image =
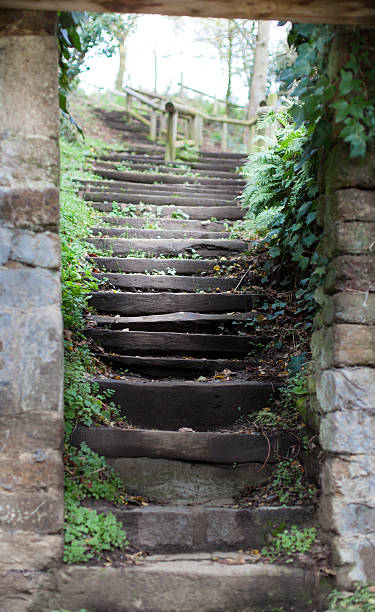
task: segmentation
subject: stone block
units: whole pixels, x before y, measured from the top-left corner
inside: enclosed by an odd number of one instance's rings
[[[331,296],[325,296],[323,307],[321,313],[321,319],[323,324],[328,325],[335,323],[347,323],[371,325],[375,324],[375,295],[367,292],[346,292],[344,293],[338,293]]]
[[[250,485],[265,481],[272,471],[272,466],[267,465],[261,470],[262,464],[258,463],[224,466],[213,464],[195,463],[173,460],[141,458],[122,458],[120,459],[107,459],[108,463],[119,473],[129,493],[146,497],[159,502],[176,504],[207,503],[212,506],[228,503],[232,505],[232,497],[247,485]]]
[[[30,186],[19,186],[15,187],[5,186],[0,186],[0,218],[14,227],[31,229],[44,228],[51,230],[56,230],[59,226],[59,193],[52,181],[45,185],[41,184],[34,184]],[[55,169],[52,178],[55,178],[56,171]]]
[[[347,255],[335,257],[328,265],[324,288],[325,292],[332,293],[345,291],[368,292],[375,292],[375,254],[363,256],[360,255],[354,256]]]
[[[354,583],[371,583],[375,581],[375,534],[356,535],[345,536],[335,536],[332,540],[331,544],[333,561],[337,568],[337,587],[340,589],[348,589],[353,587]]]
[[[335,457],[330,457],[326,459],[323,466],[321,482],[323,495],[331,495],[340,499],[343,504],[352,504],[365,505],[369,508],[375,508],[375,455],[349,455],[348,452],[347,456]],[[367,530],[375,532],[375,524],[367,525]]]
[[[47,569],[61,564],[63,553],[63,539],[62,535],[41,535],[31,531],[0,529],[0,539],[1,543],[0,556],[0,572],[19,570],[27,572],[28,571]]]
[[[338,222],[353,222],[358,221],[371,222],[375,222],[375,191],[371,191],[358,189],[344,189],[333,192],[329,197],[325,198],[325,202],[320,204],[324,211],[324,225],[327,230]]]
[[[359,409],[356,410],[344,409],[332,411],[322,415],[320,426],[320,442],[324,450],[329,452],[346,454],[375,453],[375,400],[372,409],[372,414]]]
[[[15,571],[0,572],[0,610],[6,612],[31,612],[34,598],[37,597],[42,589],[49,601],[52,597],[56,592],[56,584],[52,573],[43,573],[39,571]]]
[[[0,489],[0,527],[9,531],[16,530],[32,531],[39,534],[55,534],[61,532],[63,521],[63,490],[50,488],[46,491],[40,490],[34,487],[34,491],[6,491],[4,488]]]
[[[12,241],[12,248],[10,254],[10,258],[14,261],[16,261],[30,265],[45,268],[56,269],[60,269],[60,243],[58,235],[50,232],[43,232],[37,233],[25,231],[16,231]]]
[[[317,379],[317,396],[322,413],[328,413],[332,411],[349,410],[356,410],[365,412],[368,414],[375,414],[375,382],[374,369],[367,367],[352,367],[327,370],[323,371]]]
[[[322,495],[320,501],[320,524],[323,530],[347,536],[352,536],[370,534],[374,534],[375,514],[375,507],[371,507],[367,504],[350,502],[347,503],[342,496]]]
[[[23,491],[27,493],[34,491],[36,486],[41,490],[46,490],[52,488],[63,488],[63,469],[61,453],[57,451],[36,447],[30,452],[25,451],[22,446],[20,450],[14,448],[12,452],[4,453],[0,453],[1,474],[0,477],[0,490],[9,491]]]
[[[40,309],[46,306],[60,305],[60,284],[59,273],[41,268],[20,267],[16,267],[0,268],[0,292],[2,307],[2,312],[18,310],[22,312],[27,312],[30,319],[34,316],[32,309]]]
[[[53,410],[62,410],[63,365],[62,360],[62,323],[61,312],[57,304],[28,310],[24,301],[21,306],[27,312],[10,314],[6,312],[0,315],[0,410],[5,414],[15,414],[30,410],[42,411]],[[54,300],[47,295],[48,286],[56,292],[59,284],[50,271],[35,269],[36,273],[18,277],[20,284],[25,277],[30,287],[32,276],[36,281],[47,274],[47,281],[41,288],[39,295],[37,284],[34,288],[35,297],[31,298],[34,302]],[[11,294],[8,286],[8,304],[16,301]],[[27,296],[27,287],[23,289]],[[22,294],[22,286],[18,292]]]
[[[34,453],[38,450],[56,450],[61,452],[62,446],[64,426],[63,415],[59,412],[39,412],[33,411],[19,414],[15,416],[11,414],[6,415],[0,414],[0,452],[10,454],[19,452],[28,453]]]
[[[313,335],[311,344],[312,348],[313,357],[318,360],[322,369],[349,366],[375,366],[375,327],[366,325],[357,325],[339,324],[318,330]]]
[[[333,227],[328,226],[323,235],[321,243],[319,247],[320,252],[326,257],[330,258],[340,254],[365,255],[370,255],[374,253],[375,229],[375,222],[369,222],[355,221],[348,223],[337,221]]]
[[[340,142],[331,149],[328,159],[325,165],[326,173],[325,171],[326,191],[330,194],[337,190],[353,188],[368,190],[375,189],[375,153],[369,153],[363,158],[349,158],[349,148],[345,143]]]

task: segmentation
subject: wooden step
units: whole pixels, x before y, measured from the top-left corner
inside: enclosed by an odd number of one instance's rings
[[[167,273],[170,268],[175,269],[177,274],[187,275],[192,274],[198,275],[202,273],[209,273],[213,274],[215,265],[218,264],[216,260],[199,259],[195,260],[191,259],[176,259],[170,258],[166,259],[162,259],[147,257],[143,258],[127,257],[118,257],[88,257],[88,259],[95,265],[95,268],[102,268],[107,271],[116,272],[141,273],[156,271],[161,271]]]
[[[161,293],[155,300],[155,294],[149,293],[108,292],[96,292],[91,295],[89,304],[99,312],[114,314],[131,315],[160,314],[170,313],[178,311],[185,311],[206,313],[229,312],[247,312],[253,310],[263,299],[262,294],[195,294],[173,293]]]
[[[279,385],[265,382],[238,382],[228,381],[224,383],[216,382],[168,381],[142,382],[98,378],[94,380],[99,386],[100,391],[111,389],[115,392],[111,397],[111,401],[118,405],[122,415],[126,417],[131,424],[143,428],[156,428],[162,430],[178,430],[183,427],[188,427],[198,431],[209,431],[231,427],[242,417],[262,409],[267,405],[270,395],[274,394]]]
[[[170,174],[156,173],[141,173],[111,170],[93,167],[93,172],[99,176],[106,178],[115,179],[115,180],[154,184],[155,182],[179,184],[181,183],[211,185],[226,185],[240,188],[244,186],[245,182],[240,179],[225,179],[205,177],[195,177]]]
[[[229,237],[229,233],[223,232],[188,230],[177,230],[157,228],[153,229],[134,228],[130,227],[131,228],[116,226],[118,227],[92,227],[92,234],[106,237],[127,238],[176,239],[224,239]]]
[[[145,206],[138,206],[140,216],[143,212],[149,212],[160,217],[170,217],[173,215],[182,213],[187,215],[191,220],[206,220],[213,218],[220,220],[235,220],[242,219],[245,215],[245,211],[236,205],[232,206],[228,206],[210,207],[206,206],[201,208],[184,206],[183,208],[178,206],[163,206],[159,207],[154,205],[149,205]],[[93,202],[92,205],[95,209],[105,212],[113,212],[113,204],[108,202]],[[119,208],[123,210],[125,216],[130,212],[125,204],[120,204]]]
[[[241,194],[241,190],[238,186],[218,185],[187,184],[181,183],[177,185],[167,183],[159,184],[124,181],[119,180],[81,179],[79,183],[90,189],[113,191],[120,190],[139,191],[143,192],[156,190],[168,193],[179,193],[188,195],[192,193],[203,194],[209,194],[213,196],[220,194],[233,196]]]
[[[244,336],[208,334],[194,334],[174,332],[158,332],[113,330],[98,328],[87,328],[86,335],[104,348],[116,353],[156,355],[166,355],[170,354],[196,356],[219,356],[232,357],[245,356],[253,351],[255,346],[261,346],[270,342],[273,338],[269,336],[256,336],[252,335]],[[159,296],[152,295],[156,301]]]
[[[168,291],[167,290],[190,292],[201,290],[208,291],[214,291],[218,289],[221,291],[227,291],[234,288],[238,283],[238,278],[220,277],[222,278],[212,277],[180,276],[167,274],[163,275],[129,274],[119,273],[93,273],[94,277],[105,282],[105,284],[124,289],[134,289]]]
[[[286,432],[268,433],[266,438],[261,432],[247,433],[230,433],[150,430],[140,429],[127,429],[103,427],[90,427],[78,426],[73,432],[71,440],[72,444],[78,447],[83,441],[95,452],[108,458],[128,458],[145,457],[227,465],[247,463],[275,463],[280,456],[286,457],[296,447],[296,437]]]
[[[103,216],[102,221],[116,227],[124,227],[122,226],[142,228],[155,225],[156,228],[182,231],[183,230],[190,232],[194,231],[215,232],[226,231],[226,224],[222,222],[203,221],[186,219],[174,219],[155,217],[125,217]]]
[[[259,312],[255,311],[248,313],[218,314],[207,314],[188,312],[179,312],[167,314],[149,315],[134,317],[129,317],[98,315],[88,315],[88,320],[93,322],[98,326],[105,326],[112,329],[127,328],[136,330],[153,331],[205,331],[211,327],[217,329],[219,325],[230,324],[233,322],[247,322],[259,316]]]
[[[101,155],[98,161],[124,162],[141,163],[148,163],[150,166],[155,164],[173,167],[186,166],[195,169],[222,169],[234,171],[244,163],[236,160],[207,159],[204,161],[177,161],[166,164],[163,156],[150,156],[132,155],[121,153],[112,153],[110,154]]]
[[[310,506],[302,506],[286,507],[274,506],[243,508],[221,508],[205,506],[163,506],[151,504],[145,507],[114,507],[105,502],[95,502],[95,509],[101,513],[111,511],[122,524],[132,545],[141,550],[156,554],[167,553],[178,553],[230,551],[262,549],[270,533],[283,525],[287,528],[294,525],[300,528],[311,527],[314,523],[314,509]]]
[[[177,205],[181,207],[190,206],[197,206],[201,207],[210,206],[229,206],[233,204],[233,199],[226,200],[222,198],[209,198],[167,195],[161,195],[143,194],[133,194],[121,192],[99,192],[95,193],[91,192],[89,193],[84,193],[84,200],[95,202],[112,202],[128,204],[153,204],[157,206],[168,205]]]
[[[218,169],[210,170],[183,168],[155,163],[156,164],[134,162],[134,163],[124,162],[125,167],[131,168],[131,171],[137,172],[141,172],[153,170],[156,172],[163,174],[180,175],[185,176],[189,173],[193,173],[197,178],[202,177],[210,177],[224,179],[238,179],[243,180],[241,176],[237,173]],[[106,170],[120,170],[118,163],[96,161],[95,172],[98,168]]]
[[[104,251],[110,251],[111,255],[117,256],[128,255],[135,251],[141,253],[147,253],[153,256],[176,256],[180,254],[184,254],[190,256],[196,254],[203,257],[219,257],[231,255],[238,255],[248,252],[251,244],[242,240],[230,239],[147,239],[137,238],[131,239],[101,238],[89,237],[84,240]]]
[[[254,360],[248,359],[240,360],[176,357],[172,356],[164,357],[120,355],[97,353],[97,357],[109,364],[113,367],[139,374],[149,377],[193,379],[202,376],[208,376],[228,370],[235,372],[245,370],[247,366],[254,365]]]

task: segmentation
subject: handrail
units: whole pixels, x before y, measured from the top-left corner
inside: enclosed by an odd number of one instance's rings
[[[179,82],[176,84],[180,86],[182,90],[187,89],[194,92],[214,100],[221,103],[226,104],[226,101],[201,91],[193,88],[186,85],[182,82]],[[229,101],[229,105],[234,107],[241,108],[246,108],[242,105],[237,104],[230,102]]]
[[[137,99],[143,103],[149,106],[155,110],[162,110],[162,107],[158,104],[148,99],[145,95],[141,94],[129,87],[125,86],[122,90],[126,93],[121,95],[127,94]],[[115,93],[117,94],[121,93],[116,91]]]

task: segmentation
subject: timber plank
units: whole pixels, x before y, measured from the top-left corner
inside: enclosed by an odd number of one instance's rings
[[[254,345],[265,344],[273,339],[268,336],[257,336],[251,335],[247,336],[185,333],[173,332],[151,332],[145,331],[111,330],[99,328],[87,328],[85,334],[104,348],[116,353],[157,355],[158,354],[166,355],[170,354],[200,356],[246,356]]]
[[[116,227],[92,227],[92,235],[99,235],[107,237],[128,238],[145,238],[180,239],[192,238],[196,239],[222,239],[230,237],[228,232],[222,232],[190,230],[176,230],[159,228],[155,229],[131,228],[118,226]]]
[[[149,171],[150,167],[156,171],[163,174],[174,174],[186,176],[186,172],[193,172],[198,177],[209,177],[227,179],[237,179],[241,177],[237,173],[223,170],[217,170],[191,169],[181,168],[173,166],[167,166],[163,164],[138,163],[128,164],[132,171]],[[97,161],[97,165],[95,167],[95,171],[100,168],[106,170],[117,170],[118,163],[104,162]]]
[[[275,390],[275,385],[270,383],[254,382],[246,382],[204,383],[181,381],[167,382],[163,381],[153,382],[132,382],[107,379],[94,379],[100,390],[111,389],[115,392],[110,399],[120,407],[120,411],[133,425],[144,428],[157,428],[161,430],[177,430],[183,427],[188,427],[198,431],[208,431],[230,427],[242,416],[260,410],[266,406],[269,397]]]
[[[166,259],[150,258],[121,257],[117,258],[113,257],[90,257],[89,260],[94,264],[96,268],[102,268],[109,271],[118,272],[138,273],[151,272],[154,270],[168,272],[168,268],[174,268],[177,274],[181,274],[185,275],[190,274],[198,274],[209,272],[213,273],[213,269],[217,260],[198,259],[200,260],[186,259]]]
[[[204,221],[185,219],[174,219],[154,217],[119,217],[103,216],[102,221],[110,224],[115,227],[119,226],[120,227],[125,226],[141,228],[145,225],[149,225],[153,224],[161,229],[185,230],[190,232],[195,231],[218,232],[227,230],[225,224],[221,222]]]
[[[259,314],[258,310],[247,313],[217,314],[206,314],[191,312],[176,312],[167,314],[149,315],[134,317],[108,316],[104,315],[88,315],[88,319],[100,326],[106,325],[112,328],[121,327],[127,327],[134,324],[138,325],[182,324],[191,323],[195,324],[220,323],[235,321],[241,321],[245,322],[257,317]]]
[[[105,178],[143,183],[155,183],[155,181],[163,183],[172,183],[176,184],[181,183],[196,183],[208,185],[221,185],[235,186],[240,188],[244,186],[245,182],[242,180],[237,178],[233,179],[224,179],[208,177],[195,177],[180,175],[157,173],[138,173],[130,171],[122,171],[110,170],[94,167],[93,170],[94,173]]]
[[[219,257],[229,255],[239,255],[249,250],[249,243],[242,240],[216,239],[151,239],[133,238],[125,239],[88,237],[84,240],[103,250],[110,251],[113,256],[126,255],[134,251],[149,253],[155,256],[164,255],[177,255],[182,254],[191,255],[195,253],[203,257]]]
[[[127,289],[131,288],[144,289],[156,289],[162,291],[168,290],[185,291],[185,292],[198,290],[213,291],[218,288],[223,291],[227,291],[234,288],[238,283],[238,278],[223,277],[219,278],[215,277],[174,276],[169,274],[163,275],[130,274],[117,273],[93,273],[94,277],[116,287]]]
[[[110,364],[114,367],[124,369],[150,377],[154,377],[169,378],[173,377],[189,379],[193,379],[203,375],[211,375],[227,370],[233,372],[237,372],[245,370],[247,366],[254,365],[254,361],[247,359],[240,360],[234,359],[189,358],[170,356],[166,357],[154,356],[139,356],[127,355],[105,354],[100,353],[98,356],[102,360]]]
[[[89,188],[95,188],[99,190],[115,191],[116,190],[138,190],[142,192],[147,191],[152,191],[156,190],[170,193],[173,192],[182,194],[201,193],[202,195],[209,194],[213,196],[217,196],[218,192],[229,195],[240,195],[241,189],[235,186],[222,185],[211,184],[213,185],[191,184],[180,184],[176,185],[168,183],[158,184],[115,180],[81,179],[79,183]]]
[[[84,193],[84,197],[85,201],[100,202],[113,202],[129,204],[140,204],[141,202],[145,204],[153,204],[158,206],[175,204],[181,207],[188,206],[227,206],[232,204],[232,199],[227,200],[216,198],[209,198],[167,195],[133,194],[121,192],[93,192],[89,193]]]
[[[157,296],[153,293],[109,292],[96,292],[91,295],[90,305],[100,312],[107,313],[116,313],[126,315],[162,314],[179,311],[187,311],[207,313],[224,312],[251,311],[262,298],[261,294],[207,294],[163,293]]]
[[[242,219],[246,212],[237,205],[231,206],[193,207],[183,206],[183,213],[187,214],[192,220],[206,220],[214,217],[218,220],[224,219],[227,220],[235,220]],[[165,205],[160,207],[154,205],[140,206],[139,207],[139,214],[145,212],[149,212],[154,215],[156,214],[161,217],[167,217],[182,211],[181,207],[175,206],[169,206]],[[106,202],[93,202],[92,204],[93,208],[105,212],[112,212],[113,208],[112,203]],[[125,215],[128,207],[124,204],[119,204],[120,208],[125,211]]]
[[[255,462],[262,463],[266,460],[271,463],[275,463],[278,455],[287,456],[292,447],[296,445],[296,438],[285,432],[279,434],[269,433],[266,438],[262,433],[243,434],[239,433],[159,431],[153,431],[141,429],[120,429],[104,427],[90,427],[79,426],[74,432],[72,438],[72,444],[79,447],[82,442],[86,443],[91,449],[101,455],[112,458],[131,457],[142,457],[170,459],[219,464],[248,463]]]

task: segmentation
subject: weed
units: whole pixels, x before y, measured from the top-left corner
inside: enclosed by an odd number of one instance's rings
[[[375,584],[369,584],[367,585],[358,585],[352,593],[335,590],[329,595],[329,608],[327,609],[337,612],[373,612],[375,609]]]
[[[316,528],[313,527],[309,528],[300,529],[293,525],[290,529],[286,529],[281,532],[274,535],[270,544],[262,549],[262,554],[268,557],[273,561],[285,556],[290,558],[295,554],[308,552],[311,548],[317,536]],[[293,561],[291,558],[289,562]]]
[[[273,492],[276,496],[279,502],[286,506],[292,494],[300,499],[306,498],[306,487],[304,481],[304,469],[298,461],[291,459],[285,459],[278,463],[272,475]],[[313,493],[311,490],[311,497]]]

